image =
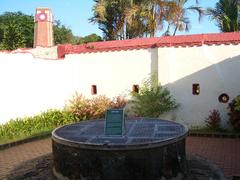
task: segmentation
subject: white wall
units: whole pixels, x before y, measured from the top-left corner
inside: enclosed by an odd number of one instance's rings
[[[151,61],[150,57],[151,55],[148,50],[137,50],[133,51],[123,51],[113,52],[97,53],[77,54],[67,55],[65,60],[72,64],[73,69],[72,69],[74,81],[76,83],[74,88],[79,90],[83,94],[88,97],[91,97],[91,85],[97,85],[98,95],[106,95],[110,97],[116,96],[120,94],[128,93],[128,91],[132,89],[132,85],[141,83],[143,79],[147,77],[151,72]]]
[[[179,121],[191,126],[202,126],[210,110],[216,109],[220,110],[225,125],[227,121],[227,104],[218,102],[218,96],[222,93],[227,93],[231,100],[240,93],[240,85],[239,81],[240,73],[240,45],[231,45],[209,46],[204,45],[200,47],[181,47],[177,48],[171,47],[137,50],[106,52],[79,54],[69,54],[62,60],[46,60],[38,58],[33,58],[31,54],[15,53],[0,53],[0,123],[5,123],[11,118],[20,117],[35,114],[50,108],[62,108],[67,100],[71,98],[76,91],[88,97],[93,97],[91,94],[91,85],[97,85],[98,95],[105,95],[112,97],[122,94],[127,94],[132,88],[132,84],[141,84],[142,80],[148,77],[150,73],[158,73],[158,79],[161,84],[168,87],[180,106],[178,110],[173,112],[167,113],[161,117]],[[192,83],[200,83],[200,95],[196,96],[192,95]]]
[[[151,71],[151,62],[150,57],[151,55],[148,50],[137,50],[135,51],[125,51],[101,53],[84,54],[74,55],[67,55],[64,60],[49,60],[33,58],[31,54],[25,53],[19,53],[15,54],[7,53],[0,53],[0,123],[4,123],[13,118],[36,114],[42,111],[52,108],[62,108],[67,100],[71,98],[76,91],[88,97],[92,97],[91,92],[91,85],[97,85],[98,95],[103,95],[105,94],[110,97],[116,96],[120,94],[126,93],[131,90],[133,84],[140,84],[143,78],[146,78]]]
[[[227,110],[227,104],[221,103],[218,100],[218,96],[223,93],[229,94],[230,100],[240,94],[240,85],[239,81],[240,73],[240,45],[231,45],[209,46],[204,45],[200,47],[159,48],[159,81],[164,85],[170,88],[173,95],[180,104],[180,108],[176,111],[172,113],[168,113],[161,117],[172,119],[176,119],[181,122],[183,122],[189,126],[201,126],[205,124],[204,121],[208,115],[210,110],[217,109],[221,112],[223,123],[224,125],[228,121]],[[192,95],[192,84],[199,83],[200,85],[200,95]]]

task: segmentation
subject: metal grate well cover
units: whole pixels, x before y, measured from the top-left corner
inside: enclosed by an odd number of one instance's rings
[[[167,139],[173,139],[186,134],[187,130],[184,125],[170,121],[155,119],[142,119],[135,120],[126,120],[125,125],[125,132],[124,136],[113,136],[109,137],[104,135],[104,120],[93,120],[67,125],[57,129],[54,131],[54,135],[58,136],[67,141],[74,141],[81,144],[103,145],[105,144],[126,145],[139,144],[146,143],[159,142],[163,141]]]

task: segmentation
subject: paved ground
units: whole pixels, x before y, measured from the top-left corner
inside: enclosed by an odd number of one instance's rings
[[[229,179],[232,179],[232,176],[240,176],[240,139],[220,138],[216,138],[196,137],[188,137],[186,146],[187,148],[187,153],[198,155],[212,161],[213,162],[224,171],[225,176]]]
[[[212,161],[224,170],[225,175],[230,179],[233,175],[240,176],[240,139],[217,138],[195,137],[188,137],[186,145],[187,149],[187,153],[198,155]],[[15,167],[19,164],[23,162],[40,156],[51,152],[51,139],[50,138],[41,140],[20,145],[4,150],[0,151],[0,180],[5,179],[7,174]]]

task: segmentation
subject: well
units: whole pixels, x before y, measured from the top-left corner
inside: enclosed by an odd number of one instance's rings
[[[124,136],[104,136],[104,120],[97,120],[85,121],[60,127],[52,132],[52,145],[54,160],[54,174],[59,178],[96,180],[100,179],[109,180],[157,180],[163,178],[172,179],[170,178],[176,177],[183,180],[183,176],[186,170],[186,164],[185,141],[188,131],[186,127],[178,123],[170,121],[157,119],[140,118],[132,120],[126,120],[125,127],[126,130]]]

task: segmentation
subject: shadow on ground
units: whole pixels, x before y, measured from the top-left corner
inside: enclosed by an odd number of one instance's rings
[[[52,154],[48,154],[37,158],[23,163],[18,166],[8,175],[7,179],[10,180],[23,180],[21,179],[28,180],[58,180],[54,176],[52,172],[53,162]],[[187,174],[183,179],[186,180],[223,180],[225,179],[222,171],[214,164],[213,163],[198,156],[188,156],[188,164],[189,170]],[[173,178],[169,180],[178,180],[178,178]]]

